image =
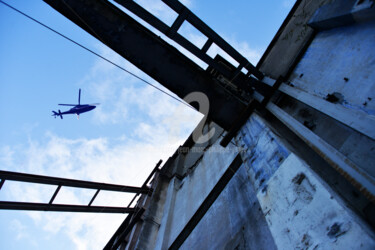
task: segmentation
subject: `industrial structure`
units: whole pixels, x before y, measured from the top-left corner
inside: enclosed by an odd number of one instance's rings
[[[109,249],[375,249],[375,6],[372,0],[303,0],[297,1],[257,65],[253,65],[181,3],[176,0],[161,0],[179,15],[174,23],[168,26],[132,0],[114,0],[116,4],[103,0],[44,0],[45,2],[149,75],[181,98],[193,93],[200,93],[190,100],[199,104],[197,109],[206,115],[193,133],[164,164],[158,163],[142,187],[122,186],[0,171],[1,185],[7,180],[25,181],[57,185],[56,191],[48,204],[1,202],[0,208],[62,211],[109,212],[123,212],[130,213],[104,248]],[[91,188],[97,191],[88,206],[72,206],[54,205],[53,201],[62,186]],[[139,198],[135,205],[122,208],[90,206],[100,190],[132,192]],[[124,12],[123,7],[181,46],[208,65],[207,69],[203,69],[185,55]],[[208,39],[201,49],[177,32],[184,22],[190,23]],[[237,62],[236,67],[219,55],[212,59],[206,52],[214,43]],[[202,111],[201,103],[209,101],[209,112]]]

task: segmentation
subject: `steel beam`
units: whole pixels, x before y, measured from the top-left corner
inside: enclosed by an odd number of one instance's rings
[[[98,206],[92,206],[74,205],[56,204],[42,203],[20,202],[0,201],[0,209],[7,210],[20,210],[43,211],[66,212],[79,212],[102,213],[135,213],[135,208],[120,207]]]
[[[208,116],[216,123],[225,129],[229,129],[232,121],[241,113],[245,106],[240,100],[230,95],[218,84],[213,80],[209,74],[175,48],[151,32],[128,15],[109,2],[102,0],[43,0],[48,4],[69,19],[102,42],[174,93],[183,98],[187,95],[195,91],[202,92],[207,95],[210,105],[210,110]],[[192,19],[190,23],[194,23]]]
[[[177,32],[186,17],[187,12],[185,11],[181,12],[181,13],[170,27],[149,12],[134,1],[132,0],[115,0],[116,2],[124,7],[152,26],[177,43],[186,49],[198,58],[204,62],[220,71],[224,71],[227,75],[231,73],[224,67],[215,61],[208,55],[206,53],[209,48],[205,51],[199,48],[180,34]],[[209,46],[213,45],[211,43]]]
[[[142,186],[142,187],[146,188],[148,183],[149,183],[154,174],[158,171],[159,171],[159,168],[163,161],[160,159],[154,168],[146,179]]]
[[[186,20],[203,34],[210,39],[219,47],[222,49],[235,60],[239,63],[240,66],[245,68],[255,76],[259,79],[263,79],[263,74],[257,69],[244,57],[228,43],[198,17],[184,6],[181,2],[174,0],[161,0],[166,4],[172,9],[181,15],[183,13],[187,11]]]
[[[103,183],[87,181],[78,180],[62,178],[52,177],[47,176],[37,175],[22,173],[7,171],[0,170],[0,179],[25,182],[35,183],[42,184],[57,185],[73,187],[81,188],[94,189],[99,189],[109,191],[125,192],[134,193],[142,193],[146,194],[150,192],[150,189],[146,187],[139,188],[139,187],[128,186],[112,184]]]
[[[183,47],[213,68],[217,69],[225,75],[230,74],[227,69],[215,61],[209,56],[206,53],[211,45],[214,43],[239,63],[238,72],[231,72],[232,74],[231,78],[235,77],[240,70],[244,67],[252,74],[261,79],[264,75],[257,69],[244,57],[207,25],[202,21],[198,17],[182,4],[176,0],[171,1],[163,0],[169,7],[179,14],[171,27],[170,27],[132,0],[115,0],[115,1],[152,26]],[[177,32],[185,20],[187,21],[208,38],[202,49],[199,48]]]

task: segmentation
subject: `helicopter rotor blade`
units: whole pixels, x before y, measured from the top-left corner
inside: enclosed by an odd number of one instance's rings
[[[81,89],[79,89],[79,94],[78,101],[78,105],[80,105],[80,101],[81,93]]]
[[[77,106],[77,104],[59,104],[57,105],[66,106]]]

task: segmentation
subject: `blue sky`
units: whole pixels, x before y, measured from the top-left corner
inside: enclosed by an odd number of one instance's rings
[[[71,178],[140,186],[159,159],[166,160],[189,135],[202,116],[108,63],[24,17],[0,3],[0,169]],[[9,211],[0,211],[0,249],[101,249],[124,219],[125,215],[57,213]],[[238,50],[254,64],[258,61],[295,1],[252,1],[248,0],[230,1],[208,1],[184,0],[185,4],[197,15]],[[8,0],[6,2],[136,74],[158,85],[156,82],[69,21],[40,0]],[[54,191],[54,187],[6,182],[0,192],[0,200],[47,202]],[[82,89],[81,103],[102,103],[97,109],[81,115],[79,121],[74,115],[65,116],[63,120],[52,118],[51,111],[60,108],[57,103],[77,103],[78,88]],[[92,191],[62,188],[54,203],[87,204],[93,194]],[[167,23],[173,22],[175,15],[158,0],[137,1]],[[127,205],[129,195],[100,193],[94,205]],[[205,39],[189,27],[183,26],[181,32],[195,43],[202,44]],[[221,51],[213,48],[208,52],[213,56]]]

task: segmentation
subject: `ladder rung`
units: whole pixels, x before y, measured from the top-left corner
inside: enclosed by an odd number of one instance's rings
[[[1,179],[0,186],[0,190],[5,182],[5,179]]]
[[[100,189],[98,189],[92,198],[88,205],[88,206],[92,206],[91,205],[100,191]]]
[[[204,45],[201,50],[203,53],[206,53],[213,43],[214,42],[210,39],[207,39],[206,43]]]
[[[59,184],[55,191],[49,202],[49,204],[52,204],[54,200],[61,188],[61,184],[60,186]]]
[[[186,10],[179,14],[179,15],[174,22],[171,27],[170,32],[173,33],[177,32],[178,30],[181,26],[185,20],[186,17],[188,13],[188,11]]]

